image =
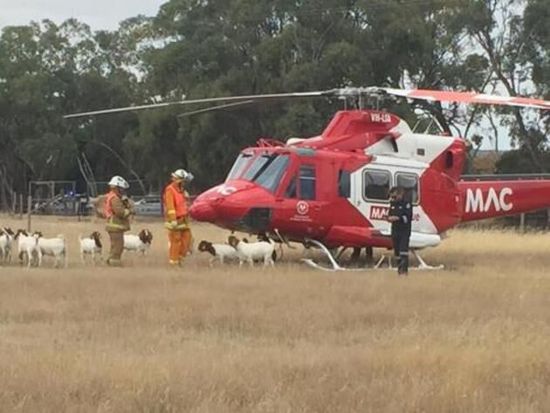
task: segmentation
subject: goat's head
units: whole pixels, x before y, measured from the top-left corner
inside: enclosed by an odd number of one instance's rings
[[[41,231],[36,231],[32,234],[32,238],[33,237],[37,239],[43,237],[43,235]]]
[[[11,228],[9,227],[4,227],[3,229],[3,233],[6,233],[4,234],[11,236],[12,238],[15,234]]]
[[[102,249],[101,236],[101,235],[98,231],[94,231],[90,236],[91,239],[93,239],[97,248]]]
[[[204,240],[200,242],[198,246],[198,250],[201,252],[207,252],[214,256],[216,254],[215,250],[213,246],[210,242]]]
[[[26,237],[28,236],[28,235],[27,231],[22,229],[18,229],[16,233],[15,234],[14,238],[17,239],[18,239],[20,235],[22,235]]]
[[[236,248],[241,241],[236,237],[234,235],[230,235],[228,238],[228,243],[234,248]]]
[[[153,235],[149,230],[145,229],[139,232],[139,239],[145,244],[151,245],[153,239]]]

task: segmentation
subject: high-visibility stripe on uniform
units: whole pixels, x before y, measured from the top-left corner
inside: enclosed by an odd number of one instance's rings
[[[117,224],[113,222],[113,218],[111,217],[107,223],[107,227],[110,228],[120,230],[126,230],[127,228],[126,226],[121,224]]]

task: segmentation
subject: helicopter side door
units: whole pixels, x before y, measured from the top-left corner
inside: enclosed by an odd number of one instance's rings
[[[385,236],[389,236],[391,232],[391,226],[387,219],[389,211],[389,189],[393,186],[399,186],[409,189],[409,200],[412,204],[413,208],[412,230],[410,244],[412,248],[423,248],[437,245],[442,241],[439,232],[432,219],[423,206],[434,202],[429,191],[433,184],[425,179],[426,173],[430,171],[429,165],[413,161],[379,156],[375,161],[370,163],[363,168],[355,172],[352,177],[353,181],[351,201],[356,209],[367,219],[372,226]]]
[[[314,158],[297,158],[300,160],[294,169],[288,171],[290,176],[282,188],[277,199],[278,205],[276,209],[275,224],[278,229],[288,234],[304,235],[316,237],[324,230],[322,217],[323,211],[321,198],[320,173],[320,169]]]
[[[388,230],[390,226],[386,219],[389,211],[389,191],[393,184],[393,176],[392,171],[383,166],[371,166],[370,165],[357,171],[352,175],[351,195],[351,199],[354,206],[361,214],[375,228],[382,231]]]

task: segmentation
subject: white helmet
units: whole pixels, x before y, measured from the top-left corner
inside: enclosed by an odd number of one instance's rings
[[[193,174],[184,170],[185,169],[178,169],[171,174],[172,177],[176,179],[180,179],[189,182],[191,182],[194,178]]]
[[[113,187],[117,187],[123,189],[128,189],[129,187],[129,185],[127,181],[123,178],[119,176],[115,176],[109,181],[108,185]]]

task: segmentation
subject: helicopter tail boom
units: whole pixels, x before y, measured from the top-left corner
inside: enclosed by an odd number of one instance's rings
[[[462,218],[462,222],[466,222],[491,218],[514,215],[539,209],[550,207],[550,180],[527,180],[525,181],[494,181],[472,182],[462,181],[458,184],[462,197],[464,208]]]

